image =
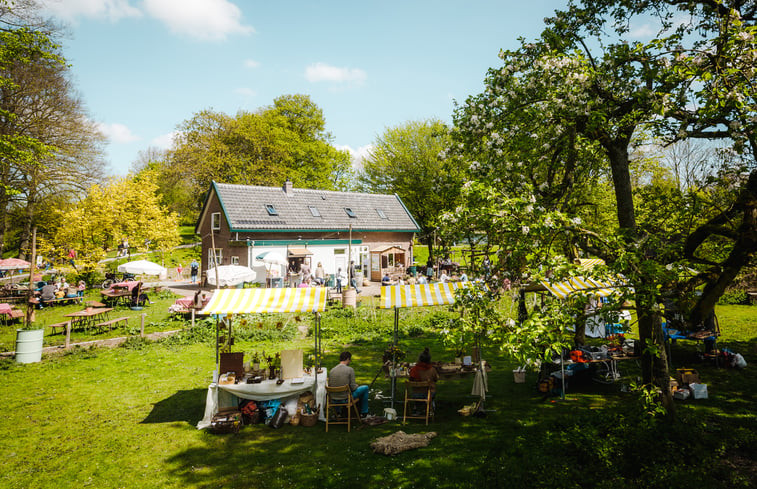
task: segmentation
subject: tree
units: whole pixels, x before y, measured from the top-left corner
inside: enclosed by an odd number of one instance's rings
[[[108,250],[127,237],[135,249],[146,240],[150,240],[152,249],[168,250],[180,244],[177,215],[167,211],[160,205],[160,197],[153,173],[147,171],[135,176],[111,180],[105,185],[93,185],[88,189],[86,197],[72,207],[60,209],[57,213],[57,225],[49,234],[49,238],[43,241],[40,250],[43,255],[53,258],[65,256],[67,250],[73,248],[77,253],[77,267],[84,272],[93,270]]]
[[[54,195],[66,194],[71,195],[82,191],[102,175],[102,136],[87,117],[81,101],[76,95],[68,76],[68,69],[57,47],[50,39],[57,33],[50,24],[37,20],[34,2],[21,2],[16,10],[3,5],[0,9],[0,20],[3,24],[0,34],[0,138],[3,143],[0,153],[0,175],[4,184],[0,187],[0,232],[4,238],[8,227],[8,212],[20,215],[21,224],[19,250],[22,258],[28,251],[32,228],[39,215],[39,204]]]
[[[180,125],[179,132],[165,165],[161,165],[162,179],[182,189],[183,197],[190,193],[193,198],[192,207],[197,211],[212,180],[238,184],[279,186],[288,178],[297,186],[319,189],[331,189],[340,187],[351,164],[347,151],[339,151],[330,144],[331,136],[325,130],[325,120],[321,109],[306,95],[286,95],[275,99],[272,106],[264,107],[253,113],[241,111],[234,117],[210,110],[201,111]],[[187,208],[186,203],[177,207]]]
[[[484,151],[484,170],[511,171],[514,155],[525,154],[522,173],[541,177],[515,194],[530,195],[536,210],[550,205],[542,189],[555,189],[568,201],[583,193],[579,179],[563,180],[568,185],[554,186],[541,169],[545,157],[566,147],[600,152],[601,160],[575,160],[585,171],[606,164],[614,196],[616,223],[612,228],[592,226],[578,206],[564,206],[564,216],[519,215],[522,232],[549,221],[556,225],[523,246],[507,244],[519,237],[513,232],[501,235],[500,267],[517,265],[528,280],[539,280],[545,268],[557,278],[573,272],[554,253],[554,244],[562,239],[590,254],[604,258],[614,273],[622,273],[633,288],[643,352],[642,370],[645,382],[660,387],[665,407],[672,409],[658,305],[663,300],[661,289],[692,291],[694,284],[708,281],[702,298],[691,312],[691,321],[701,322],[734,272],[749,261],[755,249],[755,212],[757,175],[741,182],[726,212],[720,212],[694,192],[675,197],[684,207],[662,220],[646,203],[661,187],[657,181],[634,188],[632,153],[635,135],[650,129],[670,142],[686,136],[731,138],[736,150],[750,143],[751,129],[744,130],[755,113],[739,93],[751,94],[745,80],[734,94],[735,79],[749,73],[748,61],[754,56],[753,45],[741,18],[718,2],[635,2],[590,0],[570,4],[567,10],[549,19],[540,39],[511,52],[501,52],[504,67],[489,70],[486,92],[469,99],[455,114],[464,148],[481,155],[481,141],[490,146]],[[630,15],[650,12],[659,7],[663,36],[646,43],[624,39]],[[501,198],[497,183],[489,193],[476,189],[474,204],[492,216],[503,216],[508,187]],[[731,240],[725,261],[718,263],[694,256],[696,250],[715,234]],[[680,8],[694,15],[695,24],[673,26],[666,10]],[[508,129],[533,139],[515,152],[502,135]],[[704,271],[692,279],[681,280],[680,271],[694,264]],[[728,227],[729,219],[742,218],[741,225]],[[573,143],[566,145],[564,135],[571,135]],[[691,41],[688,51],[680,45]],[[490,196],[483,204],[480,195]],[[540,147],[543,156],[534,157]]]
[[[421,228],[421,240],[426,243],[429,249],[429,256],[433,257],[434,237],[439,217],[447,210],[453,209],[457,203],[461,183],[459,167],[453,160],[443,158],[450,145],[449,128],[437,118],[423,121],[411,121],[385,130],[383,134],[377,138],[358,176],[359,183],[367,190],[379,193],[395,193],[403,200]]]

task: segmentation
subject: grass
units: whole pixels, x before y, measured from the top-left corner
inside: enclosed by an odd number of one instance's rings
[[[457,416],[456,410],[469,402],[470,380],[441,381],[436,421],[431,426],[389,424],[347,432],[342,426],[324,434],[323,423],[311,428],[286,426],[276,431],[264,425],[246,427],[237,435],[216,435],[194,429],[202,415],[214,361],[213,330],[201,327],[186,335],[157,343],[136,340],[119,349],[74,350],[69,354],[47,357],[39,364],[19,365],[7,360],[0,362],[5,415],[0,422],[5,437],[0,449],[0,488],[95,487],[100,488],[343,487],[577,487],[748,487],[755,482],[755,420],[753,410],[757,396],[757,381],[751,370],[757,362],[755,317],[757,308],[718,307],[723,333],[722,344],[743,353],[750,365],[746,370],[719,369],[697,361],[695,344],[674,345],[675,366],[696,367],[710,390],[710,399],[679,403],[677,423],[640,416],[642,408],[636,395],[620,392],[617,385],[577,384],[564,401],[540,396],[534,388],[535,374],[529,372],[527,384],[513,384],[512,361],[491,347],[483,355],[493,366],[487,408],[498,410],[481,419]],[[358,383],[370,383],[379,368],[381,353],[390,339],[393,313],[362,307],[355,312],[336,310],[323,314],[325,365],[333,367],[342,348],[352,350]],[[239,333],[235,351],[272,351],[291,347],[312,348],[312,339],[297,336],[295,315],[262,315],[253,317]],[[401,344],[412,359],[427,345],[439,361],[453,356],[439,338],[432,308],[403,311]],[[435,430],[439,434],[428,447],[389,457],[373,454],[368,446],[372,440],[400,429],[411,433]],[[630,380],[639,373],[633,362],[620,366]],[[389,381],[380,376],[374,387],[388,393]],[[371,400],[371,411],[382,411],[382,401]],[[300,315],[300,321],[311,322],[312,315]]]

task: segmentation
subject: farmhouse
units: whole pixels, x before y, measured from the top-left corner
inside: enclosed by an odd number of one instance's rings
[[[360,273],[372,280],[380,280],[384,271],[397,276],[413,264],[413,235],[420,231],[419,226],[398,196],[295,188],[289,180],[281,187],[268,187],[226,184],[213,182],[194,231],[201,236],[203,278],[215,262],[221,265],[235,264],[251,268],[257,272],[256,282],[278,285],[287,281],[287,265],[272,265],[257,259],[267,252],[276,252],[287,259],[289,268],[298,271],[302,263],[308,264],[313,271],[320,262],[328,275],[334,275],[338,269],[347,270],[350,259],[354,261]]]

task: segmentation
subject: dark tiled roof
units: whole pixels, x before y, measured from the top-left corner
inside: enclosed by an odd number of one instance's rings
[[[280,187],[264,187],[215,183],[214,185],[231,226],[232,231],[255,230],[347,230],[351,223],[354,230],[397,231],[419,232],[418,226],[397,195],[382,195],[362,193],[329,191],[293,188],[288,194]],[[270,215],[265,206],[271,205],[275,208],[277,215]],[[319,217],[314,217],[308,206],[317,208]],[[350,218],[344,208],[350,208],[356,216]],[[387,219],[381,218],[377,210],[382,210]]]

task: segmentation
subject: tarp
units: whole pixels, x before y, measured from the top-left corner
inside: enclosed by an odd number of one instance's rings
[[[306,288],[278,288],[232,289],[216,290],[207,305],[198,314],[229,314],[262,313],[313,312],[321,312],[325,310],[327,298],[327,288],[321,287],[310,287]]]
[[[382,286],[381,291],[379,308],[385,309],[406,307],[427,306],[451,304],[455,302],[455,289],[468,286],[470,282],[453,282],[449,283],[436,283],[430,284]]]

